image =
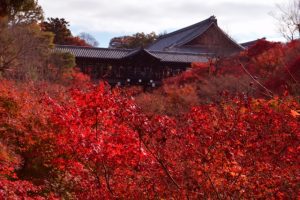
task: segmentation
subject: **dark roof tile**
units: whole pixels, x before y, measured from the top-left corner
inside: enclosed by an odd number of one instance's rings
[[[163,62],[175,62],[184,63],[201,62],[207,62],[208,60],[208,55],[204,54],[188,53],[169,52],[157,51],[151,51],[152,55],[154,55],[158,58]]]
[[[213,15],[212,17],[192,25],[176,31],[172,32],[161,37],[151,45],[147,48],[150,50],[154,50],[161,51],[167,50],[167,48],[170,48],[179,44],[191,38],[193,38],[201,34],[211,26],[211,24],[215,23],[216,24],[217,23],[216,19]]]
[[[257,42],[261,40],[266,40],[266,38],[265,37],[255,40],[242,43],[239,44],[245,48],[248,48],[252,46]]]
[[[66,52],[68,52],[72,54],[76,57],[92,58],[111,59],[119,59],[123,58],[129,53],[133,51],[134,50],[126,49],[120,49],[100,48],[82,47],[76,46],[72,46],[56,45],[55,47],[55,51]]]
[[[64,52],[68,52],[72,53],[76,57],[85,58],[108,59],[120,59],[132,56],[145,51],[148,55],[152,56],[157,59],[158,59],[162,62],[177,62],[181,63],[202,62],[207,62],[208,54],[191,53],[183,52],[173,52],[155,51],[151,51],[144,49],[134,49],[136,50],[130,49],[121,49],[99,48],[82,47],[74,46],[70,46],[56,45],[54,51]]]

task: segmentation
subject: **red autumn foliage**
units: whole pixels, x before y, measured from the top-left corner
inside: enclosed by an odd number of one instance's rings
[[[204,68],[202,63],[198,68],[196,63],[187,71],[177,76],[169,78],[163,82],[166,86],[171,84],[179,86],[186,85],[191,85],[196,86],[200,101],[204,99],[216,99],[213,97],[221,91],[225,90],[231,94],[244,93],[256,98],[286,95],[287,93],[291,95],[300,95],[299,77],[300,75],[299,69],[300,41],[295,41],[285,44],[277,42],[271,42],[264,40],[259,40],[258,42],[242,52],[240,54],[225,58],[217,59],[212,59]],[[223,84],[218,83],[222,80]]]
[[[286,45],[259,40],[253,47],[237,56],[222,60],[218,63],[202,64],[193,64],[192,69],[178,76],[166,80],[162,93],[168,97],[159,100],[159,104],[168,103],[169,112],[147,115],[140,110],[132,96],[141,93],[140,87],[123,90],[119,88],[111,89],[106,84],[92,85],[86,75],[73,71],[65,75],[65,84],[72,89],[60,85],[29,83],[24,84],[0,79],[0,199],[295,199],[299,198],[300,167],[299,163],[300,143],[300,107],[297,90],[299,91],[300,42],[294,41]],[[272,90],[273,94],[284,94],[284,97],[252,98],[261,96],[262,89],[257,86],[250,87],[257,92],[252,95],[244,89],[237,90],[231,85],[243,83],[247,84],[251,81]],[[220,96],[217,103],[210,101],[200,104],[196,96],[212,89]],[[205,93],[213,100],[212,93]],[[234,91],[234,95],[229,95],[230,91]],[[146,96],[152,101],[151,96]]]
[[[65,38],[64,45],[71,45],[78,46],[91,47],[91,45],[89,44],[84,40],[78,37],[72,37],[74,36]]]
[[[288,73],[292,74],[292,79],[293,77],[294,81],[300,82],[300,55],[298,58],[291,63],[288,67],[289,72]]]
[[[278,46],[282,45],[281,44],[277,42],[270,42],[264,39],[260,39],[262,40],[259,40],[247,50],[247,56],[251,58],[251,57],[255,57],[270,49],[275,48]]]
[[[10,83],[2,81],[0,97],[0,123],[1,127],[0,134],[1,147],[0,154],[0,198],[19,199],[25,198],[42,199],[60,198],[81,199],[227,199],[265,198],[270,199],[296,199],[299,194],[299,143],[300,139],[299,112],[300,104],[292,99],[276,99],[268,100],[239,97],[223,99],[220,104],[207,104],[194,107],[190,112],[174,118],[166,116],[158,116],[147,117],[140,111],[131,98],[127,97],[118,89],[110,89],[103,83],[98,86],[87,85],[82,89],[74,88],[60,96],[50,97],[46,94],[42,95],[39,91],[30,85],[20,90]]]
[[[170,78],[164,80],[164,84],[168,85],[169,84],[174,84],[181,85],[189,83],[192,83],[197,81],[203,77],[207,76],[209,73],[209,65],[205,63],[193,63],[192,66],[192,68],[174,77],[170,77]]]

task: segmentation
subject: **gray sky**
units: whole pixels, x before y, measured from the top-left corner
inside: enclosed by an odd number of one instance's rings
[[[131,34],[138,32],[143,32],[148,33],[154,31],[157,33],[170,32],[201,21],[213,15],[217,17],[219,26],[232,37],[239,42],[243,42],[263,37],[267,37],[267,39],[277,41],[283,39],[277,29],[276,21],[270,16],[270,12],[276,12],[275,4],[287,2],[287,0],[39,0],[39,4],[43,7],[46,17],[55,17],[64,18],[70,22],[70,28],[75,36],[81,32],[87,32],[93,35],[99,42],[101,47],[107,47],[110,39],[113,37]]]

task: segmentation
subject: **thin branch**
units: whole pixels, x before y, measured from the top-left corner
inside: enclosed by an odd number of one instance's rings
[[[206,177],[207,177],[211,184],[215,193],[216,193],[217,197],[218,200],[221,200],[221,198],[217,189],[211,179],[209,175],[206,171],[202,170],[204,173]]]
[[[97,108],[95,109],[96,117],[96,128],[95,126],[96,130],[95,129],[96,132],[96,139],[98,139],[98,115]]]
[[[139,137],[141,142],[149,152],[161,166],[163,170],[167,176],[177,188],[177,189],[181,189],[179,185],[176,181],[172,176],[169,171],[167,167],[159,157],[152,152],[148,146],[143,140],[141,135],[139,132]]]
[[[246,74],[250,76],[250,78],[254,81],[260,86],[268,93],[265,94],[271,98],[273,98],[273,93],[263,85],[256,79],[251,75],[251,74],[240,61],[239,63],[243,69],[246,73]]]
[[[286,64],[284,65],[288,73],[291,77],[293,80],[293,82],[294,80],[296,84],[300,84],[299,83],[295,78],[288,68]]]
[[[107,169],[105,165],[102,163],[103,168],[105,173],[104,175],[107,187],[107,188],[112,195],[114,195],[114,194],[111,188],[109,181],[109,174]]]

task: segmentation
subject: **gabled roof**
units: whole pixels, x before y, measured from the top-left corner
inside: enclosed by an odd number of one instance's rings
[[[184,45],[198,37],[204,34],[209,28],[214,27],[222,34],[223,34],[225,38],[234,45],[238,49],[242,50],[244,48],[236,42],[230,37],[218,26],[216,16],[212,16],[200,22],[176,31],[172,32],[168,34],[164,35],[156,40],[153,44],[149,45],[148,49],[151,51],[168,51],[191,52],[204,53],[204,52],[208,53],[209,49],[207,48],[202,49],[198,47],[196,48],[191,47],[187,48],[182,46]]]
[[[149,51],[145,49],[141,48],[139,49],[133,50],[133,51],[127,54],[124,58],[131,58],[133,57],[142,55],[146,55],[155,59],[160,60],[159,58],[154,55]]]
[[[175,46],[187,40],[189,40],[198,36],[205,32],[213,23],[217,24],[217,20],[216,20],[215,16],[212,16],[207,19],[187,27],[178,30],[162,36],[163,37],[158,38],[154,43],[150,45],[147,49],[152,50],[158,50],[163,51],[167,49],[165,48],[170,48]]]

